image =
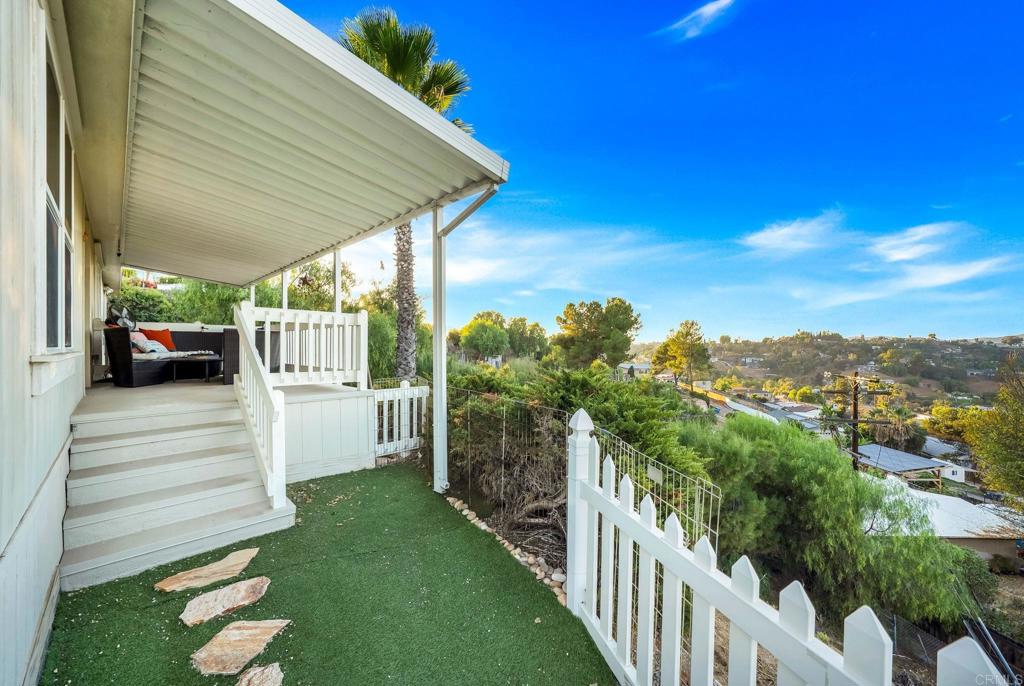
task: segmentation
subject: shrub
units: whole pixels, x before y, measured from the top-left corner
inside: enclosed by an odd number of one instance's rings
[[[152,322],[172,321],[170,306],[166,297],[161,291],[153,288],[147,288],[125,285],[119,291],[111,295],[109,301],[111,307],[118,312],[123,308],[127,307],[135,321]]]
[[[394,317],[380,312],[369,312],[368,317],[368,331],[367,335],[368,347],[368,360],[371,378],[376,379],[386,378],[394,376],[396,361],[397,325]]]
[[[691,422],[678,429],[678,439],[704,457],[712,479],[722,490],[719,549],[724,564],[746,553],[775,578],[777,588],[800,579],[822,610],[838,618],[865,604],[887,608],[913,621],[937,620],[951,626],[956,623],[963,609],[959,596],[967,596],[964,579],[978,567],[962,550],[934,536],[922,506],[905,495],[904,487],[853,472],[847,457],[832,444],[790,426],[776,424],[745,415],[732,415],[721,429]]]
[[[1017,574],[1021,566],[1019,561],[998,554],[994,554],[987,564],[991,572],[998,574]]]
[[[647,379],[622,384],[611,379],[605,365],[582,370],[559,369],[543,374],[537,382],[529,384],[526,394],[531,400],[572,413],[582,407],[588,412],[597,426],[614,434],[647,455],[690,476],[701,477],[707,475],[702,461],[693,450],[680,445],[676,436],[675,422],[683,416],[692,414],[696,408],[684,401],[670,386]]]

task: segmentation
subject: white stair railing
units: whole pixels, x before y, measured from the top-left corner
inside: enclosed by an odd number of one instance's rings
[[[368,389],[368,316],[366,310],[355,313],[326,312],[255,307],[246,302],[243,312],[249,319],[254,335],[254,344],[258,340],[262,347],[260,359],[274,385],[321,384],[336,384],[355,383],[361,389]]]
[[[777,659],[778,686],[892,686],[892,641],[868,606],[863,606],[845,619],[842,654],[815,637],[815,609],[798,580],[781,591],[778,610],[759,599],[760,581],[747,556],[739,558],[728,575],[717,569],[716,552],[705,535],[691,548],[676,513],[669,514],[662,528],[656,522],[656,506],[649,494],[635,507],[634,486],[628,473],[616,484],[613,459],[602,456],[590,417],[581,409],[571,418],[568,445],[567,607],[582,620],[619,682],[642,686],[679,684],[685,670],[690,686],[715,685],[716,612],[728,622],[728,686],[751,686],[756,682],[758,645]],[[965,637],[940,650],[937,659],[937,686],[1007,683],[975,641]],[[683,610],[688,597],[691,603],[689,614]],[[687,637],[688,655],[681,649]],[[634,545],[639,553],[634,566]]]
[[[375,405],[376,411],[375,415],[374,432],[377,457],[407,452],[419,448],[422,442],[422,435],[430,389],[427,385],[411,386],[408,381],[402,380],[398,387],[374,389]]]
[[[256,348],[251,303],[243,302],[234,308],[234,321],[238,331],[239,345],[239,371],[234,381],[234,387],[247,428],[254,441],[258,465],[269,497],[274,508],[282,507],[287,503],[285,483],[285,417],[283,392],[275,390]]]

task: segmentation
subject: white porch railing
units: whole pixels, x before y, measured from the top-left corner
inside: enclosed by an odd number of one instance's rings
[[[368,362],[367,353],[368,319],[366,311],[355,313],[326,312],[255,307],[244,301],[240,304],[242,316],[251,324],[255,344],[258,338],[263,349],[260,358],[274,385],[356,383],[360,389],[366,389],[368,384]]]
[[[257,461],[266,489],[274,508],[285,506],[287,502],[285,484],[285,417],[283,392],[275,389],[257,351],[251,317],[247,318],[243,304],[234,308],[234,319],[239,339],[239,370],[234,386],[244,421],[255,445]]]
[[[777,659],[778,686],[892,686],[892,642],[870,608],[864,606],[845,619],[842,655],[815,637],[815,611],[800,582],[794,582],[781,592],[778,610],[759,599],[759,578],[746,556],[735,562],[729,575],[717,570],[715,551],[705,536],[690,551],[683,528],[673,512],[661,528],[656,524],[655,504],[649,495],[635,509],[633,485],[628,474],[615,485],[615,464],[605,456],[600,479],[601,452],[590,417],[581,409],[570,420],[568,510],[567,605],[583,622],[620,683],[651,686],[657,673],[663,686],[680,684],[685,661],[683,651],[684,639],[688,637],[689,685],[710,686],[715,683],[715,617],[718,612],[729,622],[728,685],[753,686],[757,678],[757,649],[760,644]],[[1006,683],[976,643],[964,637],[938,652],[938,686]],[[683,606],[688,596],[692,603],[688,628]],[[633,586],[638,589],[635,609]],[[634,569],[634,548],[639,552]]]
[[[376,449],[376,455],[380,457],[397,453],[404,453],[421,447],[423,429],[427,408],[427,402],[430,392],[429,386],[410,386],[409,381],[401,381],[398,387],[374,389],[376,408],[374,430]]]

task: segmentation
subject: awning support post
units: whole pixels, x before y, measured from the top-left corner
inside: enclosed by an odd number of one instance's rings
[[[251,284],[249,288],[249,300],[251,304],[255,306],[256,302],[256,289],[255,284]]]
[[[337,248],[334,252],[334,311],[340,313],[342,310],[341,267],[341,250]]]
[[[288,287],[290,280],[290,270],[284,270],[281,275],[282,281],[282,309],[288,310]]]
[[[438,493],[444,493],[448,487],[448,477],[447,462],[448,457],[447,424],[448,415],[447,398],[447,377],[445,267],[445,246],[446,240],[443,230],[443,207],[438,204],[433,209],[432,290],[433,324],[433,490]]]

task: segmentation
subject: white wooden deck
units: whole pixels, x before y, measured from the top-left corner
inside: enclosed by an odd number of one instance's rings
[[[137,388],[116,387],[108,383],[97,384],[87,390],[72,415],[72,423],[93,421],[101,416],[107,419],[125,418],[150,415],[161,412],[177,412],[183,408],[212,409],[224,404],[236,405],[233,388],[214,381],[207,383],[201,380],[184,380],[177,382]]]

